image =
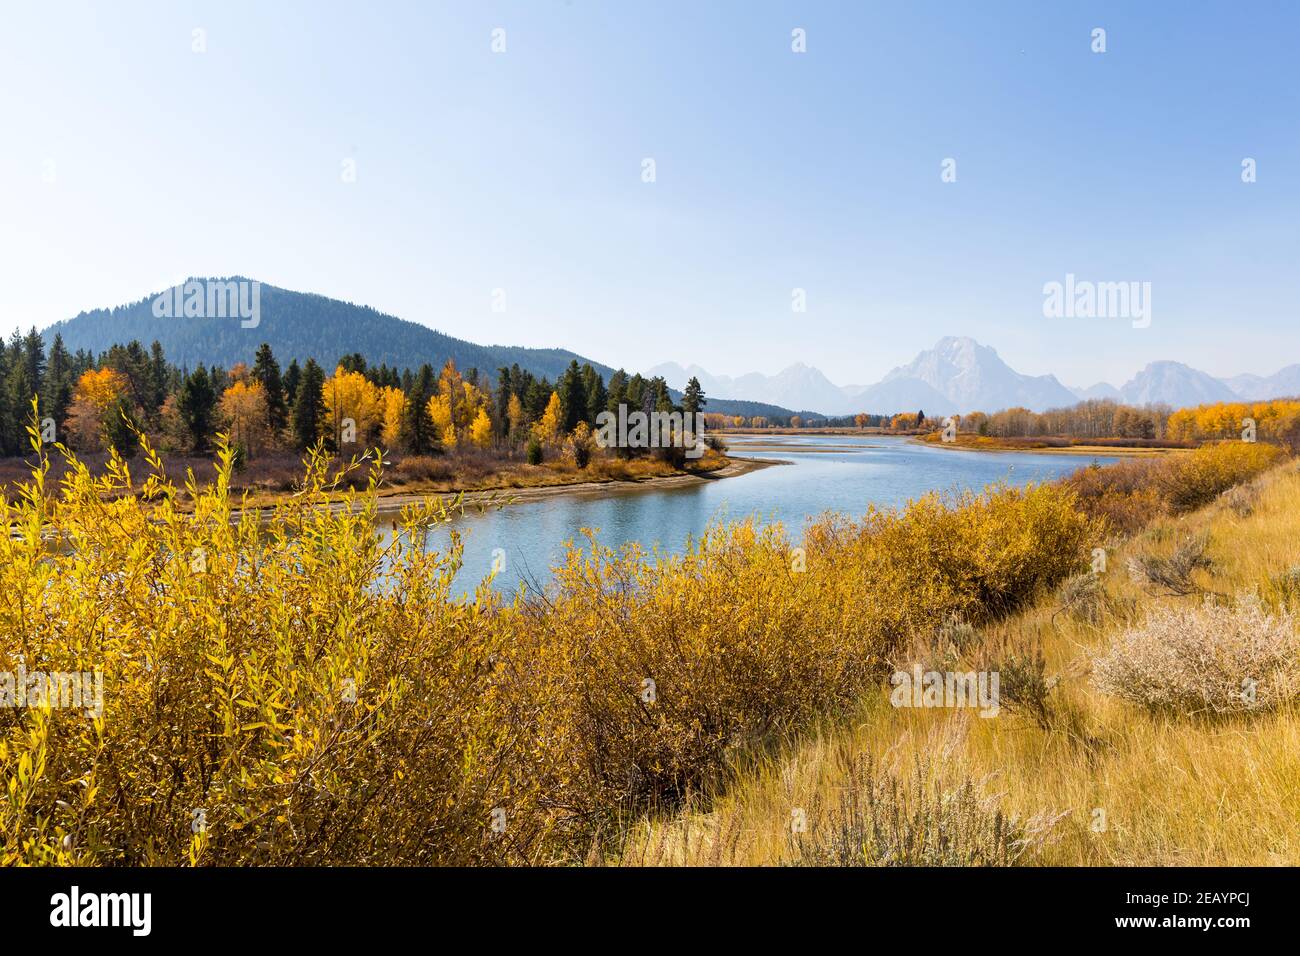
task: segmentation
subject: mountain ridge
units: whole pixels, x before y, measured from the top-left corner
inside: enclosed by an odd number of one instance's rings
[[[614,368],[566,349],[477,344],[370,307],[313,293],[288,290],[261,282],[257,325],[245,328],[237,317],[213,318],[155,315],[153,304],[167,289],[121,306],[85,311],[40,330],[47,344],[59,333],[70,353],[83,349],[97,355],[115,344],[137,340],[147,347],[156,339],[170,360],[180,366],[252,364],[259,344],[268,342],[282,366],[312,358],[329,371],[345,355],[361,352],[369,364],[418,369],[425,361],[439,369],[449,358],[462,370],[477,369],[494,379],[498,367],[516,364],[534,374],[555,381],[572,361],[589,364],[608,381]],[[798,410],[746,399],[728,400],[709,401],[708,410],[748,416],[788,417]],[[198,282],[250,282],[245,276],[194,278]]]

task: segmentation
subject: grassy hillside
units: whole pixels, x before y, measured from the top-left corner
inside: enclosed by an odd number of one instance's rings
[[[1192,514],[1161,517],[1113,551],[1095,589],[1069,584],[997,624],[950,631],[949,647],[938,633],[896,660],[944,657],[956,668],[1002,667],[1002,713],[989,720],[968,709],[892,707],[886,684],[865,695],[853,712],[740,767],[736,781],[717,795],[710,812],[684,812],[637,825],[614,862],[758,864],[868,861],[860,846],[879,850],[873,861],[922,862],[1088,865],[1297,865],[1300,857],[1300,708],[1297,704],[1295,627],[1285,616],[1300,594],[1300,473],[1290,462]],[[1261,682],[1254,707],[1240,700],[1239,689],[1248,676]]]

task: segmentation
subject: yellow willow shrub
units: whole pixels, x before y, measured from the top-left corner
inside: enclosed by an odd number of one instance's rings
[[[460,554],[426,554],[420,546],[427,529],[447,516],[438,503],[405,512],[402,535],[386,547],[374,529],[374,496],[344,496],[345,508],[320,508],[329,489],[324,458],[311,455],[302,492],[261,524],[253,513],[235,514],[228,488],[232,452],[223,446],[216,485],[200,489],[188,480],[194,513],[181,515],[172,504],[175,491],[146,442],[149,477],[138,483],[116,456],[97,480],[75,458],[57,494],[48,499],[42,458],[31,483],[3,515],[12,532],[0,541],[0,669],[54,672],[102,670],[102,714],[36,703],[0,711],[0,862],[104,864],[328,864],[481,862],[522,854],[532,836],[523,825],[495,838],[489,827],[494,809],[523,821],[527,775],[506,766],[521,722],[508,710],[493,599],[484,589],[472,600],[453,600],[448,593]]]
[[[1285,453],[1277,446],[1260,443],[1225,442],[1205,445],[1191,452],[1153,459],[1127,461],[1103,467],[1095,465],[1083,468],[1062,480],[1062,484],[1078,496],[1079,506],[1090,515],[1105,519],[1114,530],[1129,533],[1137,530],[1153,518],[1164,513],[1179,514],[1207,504],[1222,492],[1261,473],[1281,460]]]
[[[1189,511],[1207,504],[1224,491],[1262,472],[1281,461],[1285,455],[1282,449],[1270,444],[1230,441],[1201,447],[1187,455],[1181,455],[1165,460],[1165,467],[1157,472],[1157,482],[1165,499],[1174,513]]]
[[[955,616],[976,622],[1001,615],[1031,597],[1040,586],[1053,584],[1079,569],[1098,532],[1091,521],[1078,510],[1073,493],[1052,485],[1021,487],[994,486],[982,492],[930,493],[894,511],[871,509],[860,524],[834,517],[811,527],[806,537],[810,554],[843,567],[850,590],[843,599],[870,611],[872,650],[883,655],[914,634],[927,632]]]
[[[797,572],[782,528],[744,523],[711,528],[681,556],[648,555],[634,545],[616,552],[590,541],[587,549],[572,548],[556,574],[557,588],[543,599],[519,605],[511,651],[527,692],[539,702],[536,750],[540,788],[560,814],[579,827],[657,803],[670,803],[723,767],[728,751],[845,703],[869,673],[870,656],[858,646],[850,620],[834,602],[840,569],[814,565]]]
[[[748,522],[712,528],[681,557],[647,556],[639,548],[571,550],[557,574],[558,591],[532,603],[518,603],[511,645],[516,671],[538,703],[535,750],[541,791],[571,826],[583,833],[652,806],[670,804],[726,771],[729,752],[841,708],[881,675],[888,650],[916,630],[933,628],[955,613],[990,618],[1031,597],[1037,588],[1080,570],[1095,529],[1073,506],[1073,496],[1053,486],[1022,490],[1005,488],[951,497],[929,495],[896,512],[872,511],[860,525],[830,517],[808,528],[804,553],[793,552],[782,528]]]

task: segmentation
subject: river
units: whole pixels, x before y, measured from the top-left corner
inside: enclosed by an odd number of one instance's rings
[[[710,523],[753,515],[764,521],[780,520],[795,539],[808,519],[830,510],[860,517],[870,503],[894,507],[931,490],[980,489],[999,480],[1018,485],[1054,479],[1096,461],[1106,465],[1117,458],[1045,453],[963,451],[927,446],[899,436],[728,436],[729,455],[790,461],[738,476],[668,488],[654,487],[561,495],[458,516],[450,526],[462,534],[465,546],[458,591],[470,591],[491,569],[496,551],[504,567],[493,582],[498,589],[513,590],[522,581],[546,583],[568,540],[581,538],[582,527],[598,529],[600,543],[612,546],[638,540],[647,550],[657,545],[668,551],[681,551],[689,536],[698,536]],[[446,532],[430,535],[430,547],[445,547]]]

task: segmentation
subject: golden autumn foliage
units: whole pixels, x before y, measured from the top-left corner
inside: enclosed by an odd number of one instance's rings
[[[523,593],[508,603],[486,586],[456,597],[459,545],[442,554],[422,548],[428,530],[450,514],[437,499],[402,513],[399,535],[385,536],[377,529],[377,462],[362,493],[318,455],[309,458],[302,491],[261,520],[229,495],[232,452],[223,446],[215,485],[187,485],[194,510],[182,514],[161,462],[145,440],[143,481],[114,454],[100,479],[74,459],[60,488],[46,488],[44,451],[33,433],[40,464],[3,517],[13,533],[0,540],[0,667],[103,673],[101,715],[40,704],[9,710],[0,734],[0,863],[87,864],[444,864],[578,861],[631,815],[672,805],[727,775],[736,755],[843,710],[880,685],[892,655],[908,641],[956,617],[979,624],[997,621],[1084,567],[1103,530],[1080,506],[1080,492],[1061,484],[922,497],[904,507],[815,521],[796,548],[782,527],[749,521],[713,526],[679,556],[588,544],[570,548],[543,600]],[[1196,488],[1254,468],[1261,449],[1212,451],[1185,475]]]
[[[1206,504],[1222,492],[1262,472],[1282,459],[1285,453],[1277,446],[1236,441],[1211,444],[1186,453],[1180,453],[1154,460],[1125,461],[1105,467],[1093,466],[1081,469],[1065,479],[1065,484],[1078,495],[1080,506],[1089,514],[1106,520],[1115,531],[1133,532],[1160,514],[1180,514]]]
[[[325,426],[332,438],[339,444],[347,442],[344,421],[351,420],[355,427],[355,444],[366,446],[373,444],[384,427],[386,407],[383,392],[360,372],[349,372],[339,366],[332,377],[324,383],[323,394],[326,411]]]
[[[105,367],[97,370],[93,369],[85,371],[77,381],[73,395],[73,402],[85,402],[96,410],[101,412],[117,401],[119,397],[126,394],[129,386],[125,377],[114,369]]]
[[[6,862],[155,863],[411,863],[567,859],[618,814],[676,797],[720,772],[733,749],[833,709],[857,693],[908,628],[980,602],[993,614],[1079,564],[1090,528],[1061,491],[1001,489],[948,502],[932,496],[904,511],[872,512],[861,524],[829,523],[815,527],[798,559],[782,529],[743,523],[713,528],[682,557],[648,556],[635,548],[571,550],[548,600],[503,604],[486,588],[469,600],[451,596],[458,554],[428,554],[414,544],[447,511],[436,503],[402,517],[406,532],[387,545],[375,527],[375,496],[342,492],[354,508],[319,509],[329,487],[321,459],[310,462],[304,491],[261,523],[229,496],[229,449],[214,487],[191,487],[193,514],[176,511],[160,461],[144,442],[149,475],[138,483],[116,456],[98,480],[79,464],[49,503],[43,469],[4,517],[18,533],[0,543],[0,584],[14,599],[0,607],[0,632],[10,667],[19,653],[51,670],[103,670],[103,717],[42,707],[16,711],[0,746],[0,773],[13,794],[0,826]],[[510,821],[506,838],[488,828],[495,809]]]
[[[382,410],[382,427],[380,437],[385,448],[396,448],[400,442],[401,418],[407,404],[407,400],[402,390],[398,387],[390,386],[381,390],[380,399]]]
[[[478,443],[471,433],[480,412],[486,413],[488,396],[471,382],[464,380],[452,361],[448,360],[439,377],[437,392],[427,402],[426,410],[444,450],[454,450],[463,439]]]
[[[104,443],[104,429],[107,417],[112,414],[119,401],[127,397],[129,393],[129,384],[125,376],[111,368],[106,367],[102,369],[89,369],[80,376],[74,388],[72,403],[68,410],[67,430],[72,445],[83,450],[93,451],[101,448]]]
[[[117,456],[98,480],[77,463],[52,502],[46,500],[44,460],[22,498],[4,510],[14,536],[0,536],[0,585],[12,599],[0,603],[0,651],[10,672],[19,664],[52,672],[103,672],[102,714],[38,705],[9,711],[0,736],[0,864],[169,864],[464,863],[502,858],[508,843],[485,838],[490,810],[508,804],[515,774],[503,774],[519,729],[505,712],[493,660],[501,632],[487,623],[491,602],[453,601],[448,590],[459,554],[427,554],[416,544],[447,512],[438,502],[403,512],[404,534],[385,546],[375,529],[373,497],[360,499],[357,512],[339,513],[318,508],[330,486],[322,459],[310,461],[303,493],[261,526],[251,510],[236,518],[228,489],[232,451],[223,447],[219,481],[194,492],[194,513],[178,513],[159,459],[145,444],[150,475],[137,483]]]
[[[560,440],[560,427],[561,405],[558,393],[552,392],[543,414],[532,427],[532,434],[538,441],[545,445],[554,445]]]
[[[470,427],[470,438],[474,445],[480,448],[489,448],[492,442],[492,423],[485,407],[480,407],[475,418]]]
[[[221,417],[235,445],[244,448],[251,454],[258,454],[269,440],[267,421],[267,404],[264,386],[244,375],[236,380],[222,395],[219,405]]]
[[[1240,438],[1247,427],[1247,420],[1254,421],[1257,439],[1285,445],[1295,450],[1300,443],[1300,400],[1274,400],[1265,402],[1231,403],[1218,403],[1176,410],[1169,417],[1167,427],[1168,436],[1175,441],[1196,441]]]

